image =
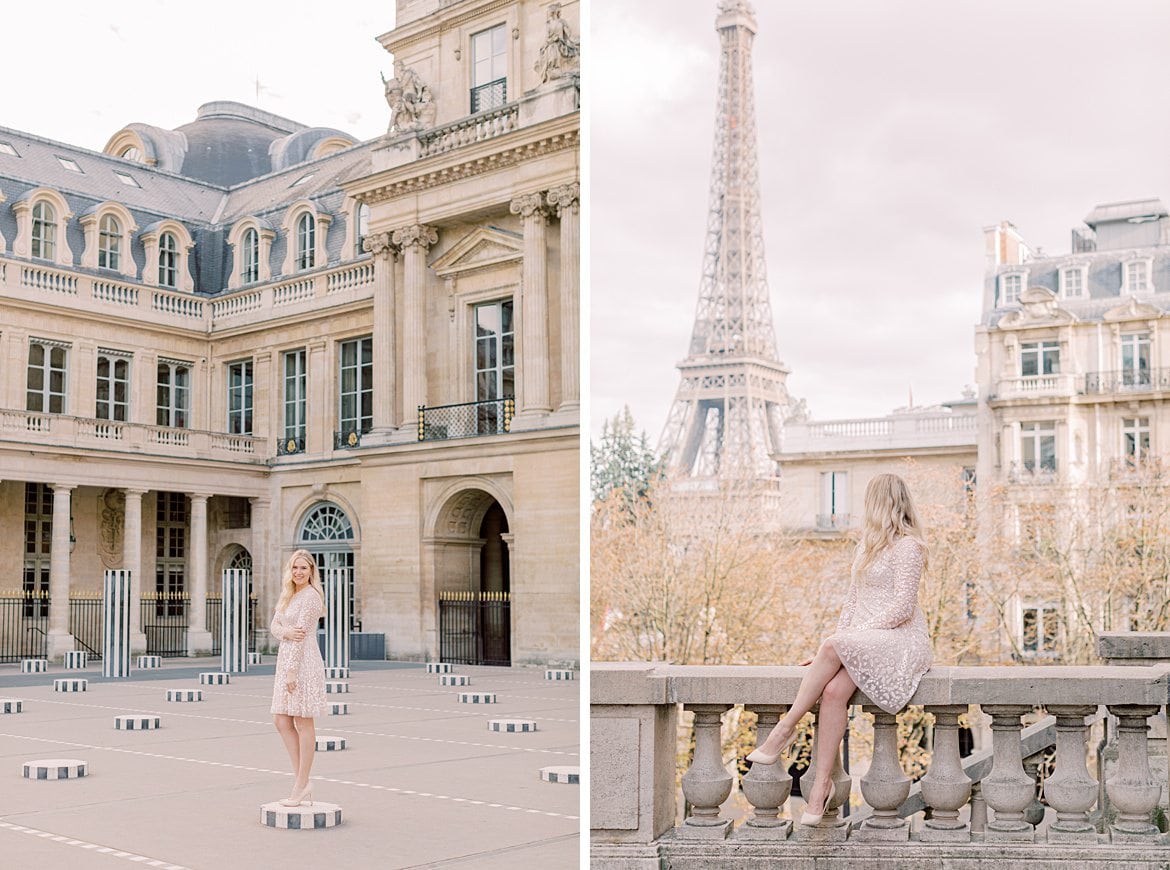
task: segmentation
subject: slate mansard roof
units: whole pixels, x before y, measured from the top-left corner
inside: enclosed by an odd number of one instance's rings
[[[333,218],[326,237],[329,263],[352,258],[341,251],[350,219],[340,183],[371,172],[370,151],[374,142],[359,143],[349,134],[330,128],[314,128],[241,104],[223,101],[201,105],[196,120],[171,132],[139,123],[126,126],[139,140],[151,165],[1,127],[0,140],[18,153],[14,157],[0,147],[0,234],[11,244],[18,230],[12,206],[38,187],[53,189],[63,195],[73,215],[65,232],[78,268],[84,244],[79,218],[103,202],[112,201],[127,207],[139,229],[128,250],[141,271],[146,254],[139,236],[146,228],[165,218],[176,219],[190,231],[195,243],[192,268],[197,294],[213,295],[226,289],[232,264],[227,238],[233,224],[244,217],[255,217],[277,230],[270,257],[274,276],[280,272],[287,245],[281,228],[288,206],[305,198]],[[327,140],[337,149],[311,160],[316,147]],[[81,172],[66,168],[59,158],[74,162]]]

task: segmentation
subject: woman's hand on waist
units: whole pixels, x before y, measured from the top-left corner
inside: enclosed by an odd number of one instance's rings
[[[294,628],[288,629],[283,639],[287,641],[299,643],[305,639],[307,633],[306,633],[305,629],[298,627],[292,627]]]

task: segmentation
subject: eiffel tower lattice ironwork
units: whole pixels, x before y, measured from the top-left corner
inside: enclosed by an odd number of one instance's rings
[[[732,480],[776,478],[777,466],[771,455],[779,452],[783,419],[789,400],[786,384],[788,370],[778,359],[766,276],[760,206],[757,141],[750,48],[757,29],[753,9],[746,0],[725,0],[719,3],[716,27],[722,47],[708,223],[698,304],[688,356],[678,366],[682,377],[659,446],[668,469],[681,477]]]

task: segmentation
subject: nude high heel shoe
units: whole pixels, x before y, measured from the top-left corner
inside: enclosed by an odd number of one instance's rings
[[[827,804],[832,794],[833,785],[830,783],[829,790],[826,794],[822,803],[820,813],[811,813],[807,811],[807,807],[811,804],[812,794],[809,795],[809,800],[806,804],[806,809],[802,813],[800,821],[800,825],[815,826],[820,824],[827,810]]]
[[[311,783],[307,783],[303,789],[299,793],[295,793],[289,797],[280,801],[283,806],[290,807],[295,807],[307,802],[310,806],[314,805],[311,799]]]
[[[770,754],[764,752],[758,748],[754,750],[746,756],[746,760],[752,762],[766,765],[775,763],[780,757],[795,742],[797,734],[795,728],[790,736],[776,753]]]

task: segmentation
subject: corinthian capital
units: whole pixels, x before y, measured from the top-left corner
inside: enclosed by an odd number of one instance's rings
[[[391,234],[391,242],[404,249],[417,246],[425,250],[438,241],[438,231],[433,227],[420,224],[395,229]]]
[[[548,210],[544,201],[544,194],[537,192],[518,196],[511,201],[510,210],[512,214],[518,214],[527,219],[534,216],[542,220],[548,218]]]
[[[580,190],[580,184],[575,182],[553,188],[548,191],[546,198],[548,206],[554,209],[558,217],[567,209],[577,210],[579,206]]]
[[[389,257],[397,254],[397,247],[392,240],[390,232],[383,232],[368,235],[364,238],[362,246],[364,251],[372,254],[376,257],[385,256]]]

